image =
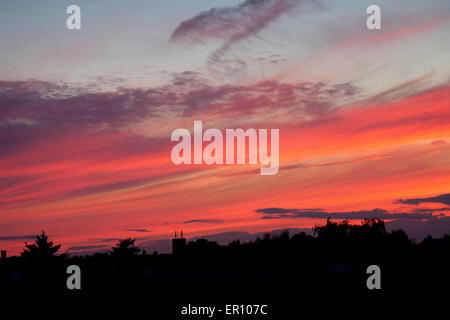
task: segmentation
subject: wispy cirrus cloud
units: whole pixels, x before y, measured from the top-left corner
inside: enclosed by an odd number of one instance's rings
[[[334,109],[343,100],[355,97],[359,92],[358,88],[349,83],[329,85],[321,82],[284,83],[276,81],[266,81],[243,85],[211,85],[197,73],[188,71],[174,75],[172,81],[159,87],[119,89],[107,92],[92,92],[83,87],[73,88],[67,84],[36,81],[4,81],[0,83],[0,165],[11,168],[0,176],[0,189],[5,195],[0,202],[2,208],[35,203],[40,201],[61,200],[133,188],[163,179],[172,173],[167,166],[159,171],[149,169],[151,158],[154,168],[162,163],[171,150],[167,141],[170,131],[182,122],[190,124],[193,118],[208,113],[209,120],[223,123],[225,118],[232,122],[246,114],[248,120],[253,115],[259,121],[274,119],[270,115],[275,112],[282,122],[285,114],[295,115],[299,121],[320,117]],[[151,130],[146,126],[138,134],[134,129],[144,120],[152,123]],[[64,183],[67,173],[62,172],[70,168],[71,184]],[[115,175],[102,174],[110,169]],[[102,163],[100,171],[97,163]]]
[[[131,189],[157,181],[177,173],[175,169],[167,167],[155,170],[164,164],[171,148],[166,139],[172,129],[179,126],[181,121],[190,125],[195,117],[207,113],[210,121],[218,121],[223,125],[224,119],[241,119],[240,126],[247,125],[241,121],[256,119],[261,123],[277,120],[284,131],[282,146],[310,153],[322,145],[335,146],[341,149],[352,141],[370,143],[364,136],[376,137],[377,144],[384,135],[392,143],[392,136],[400,137],[407,132],[409,140],[411,132],[404,129],[412,127],[429,135],[428,131],[446,127],[446,104],[448,100],[447,88],[428,90],[398,103],[365,108],[336,108],[347,99],[356,99],[360,93],[358,88],[349,83],[330,85],[320,82],[283,83],[276,81],[267,81],[244,85],[228,85],[212,86],[193,71],[176,74],[169,84],[151,88],[121,89],[108,92],[89,92],[85,89],[73,89],[67,85],[33,81],[27,82],[0,82],[0,164],[7,169],[0,176],[0,190],[4,196],[0,202],[3,208],[35,203]],[[283,164],[285,169],[307,168],[343,164],[353,164],[373,158],[359,157],[349,159],[305,162],[297,158],[295,162]],[[149,135],[153,135],[159,120],[163,120],[167,128],[163,135],[152,137],[136,134],[130,127],[144,119],[151,119],[151,130],[146,129]],[[291,139],[296,136],[311,137],[307,139]],[[440,131],[436,136],[445,137]],[[28,119],[27,123],[16,119]],[[312,137],[321,137],[319,142]]]
[[[233,44],[257,34],[271,23],[300,4],[305,2],[318,4],[320,1],[308,0],[247,0],[236,6],[224,7],[216,7],[200,13],[192,18],[181,22],[171,35],[171,41],[175,42],[179,42],[183,41],[188,43],[203,42],[207,39],[215,38],[224,40],[224,44],[212,54],[212,60],[218,60]]]
[[[23,130],[30,128],[44,129],[50,127],[57,127],[60,132],[74,127],[95,130],[121,128],[147,117],[159,117],[164,111],[179,112],[183,115],[194,115],[207,111],[220,112],[237,109],[243,112],[251,112],[258,108],[273,107],[290,107],[297,106],[297,110],[302,110],[309,114],[317,113],[324,105],[328,105],[333,99],[353,96],[359,93],[359,89],[350,83],[327,84],[322,82],[310,82],[286,83],[275,81],[263,81],[245,85],[225,85],[213,86],[196,73],[187,71],[175,75],[170,83],[158,87],[136,88],[118,88],[114,91],[102,92],[89,92],[88,88],[38,81],[0,81],[0,130],[19,128]],[[243,110],[242,103],[246,106],[248,110]]]
[[[182,41],[195,42],[202,41],[206,38],[214,38],[227,39],[227,41],[238,41],[247,37],[255,34],[281,15],[294,7],[301,1],[291,0],[247,0],[236,6],[224,7],[216,7],[200,13],[194,17],[181,22],[171,35],[171,41]]]

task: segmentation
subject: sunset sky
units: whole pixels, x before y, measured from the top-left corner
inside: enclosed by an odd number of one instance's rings
[[[19,253],[25,241],[30,241],[43,229],[68,251],[110,248],[118,238],[132,237],[141,242],[171,238],[174,231],[182,229],[187,238],[234,231],[254,233],[286,228],[310,228],[327,218],[360,220],[372,216],[385,219],[389,228],[402,228],[413,238],[450,233],[450,8],[449,0],[409,1],[376,1],[381,8],[382,30],[368,30],[366,8],[375,1],[267,0],[79,1],[15,1],[0,2],[0,248],[8,250],[8,255]],[[204,128],[276,128],[280,130],[280,170],[275,176],[259,175],[259,165],[173,165],[170,156],[174,144],[169,137],[177,127],[192,130],[194,120],[202,120]],[[66,7],[75,3],[81,7],[81,30],[66,29]]]

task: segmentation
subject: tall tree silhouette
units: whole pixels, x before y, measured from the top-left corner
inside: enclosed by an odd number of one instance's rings
[[[53,245],[53,241],[49,241],[48,237],[44,231],[42,231],[41,235],[36,236],[35,242],[31,244],[25,243],[26,248],[22,251],[21,256],[25,258],[32,259],[48,259],[55,256],[56,252],[60,249],[61,245]]]

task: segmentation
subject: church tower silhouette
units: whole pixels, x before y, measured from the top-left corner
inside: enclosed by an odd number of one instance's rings
[[[172,240],[172,253],[175,255],[183,254],[186,248],[186,238],[183,237],[183,231],[181,230],[181,235],[178,239],[177,234],[176,230],[175,232],[175,236]]]

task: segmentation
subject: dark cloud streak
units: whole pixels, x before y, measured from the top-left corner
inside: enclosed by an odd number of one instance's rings
[[[224,220],[218,219],[191,219],[193,220],[184,221],[183,224],[198,223],[204,223],[219,224],[224,222]]]
[[[36,239],[36,235],[21,235],[17,236],[0,236],[0,241],[6,241],[23,240],[32,240]]]
[[[146,233],[151,232],[150,230],[146,229],[128,229],[125,231],[132,232],[142,232]]]
[[[82,250],[99,249],[103,249],[108,247],[105,245],[87,245],[85,246],[79,246],[69,247],[68,250],[78,251]]]
[[[423,203],[439,203],[447,205],[450,205],[450,193],[446,194],[444,194],[437,196],[434,197],[420,198],[400,199],[396,201],[397,203],[413,205],[417,205]]]
[[[430,212],[414,212],[410,213],[402,212],[397,212],[391,213],[386,210],[377,208],[372,210],[349,211],[345,212],[329,212],[318,209],[298,209],[294,208],[290,209],[280,208],[264,208],[255,210],[255,212],[263,214],[261,218],[266,219],[300,218],[314,218],[325,219],[329,218],[338,219],[348,219],[352,220],[365,219],[372,219],[372,218],[389,220],[396,219],[430,220],[437,218]]]

